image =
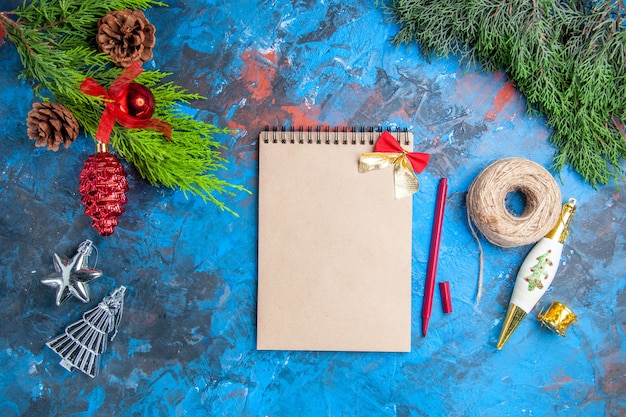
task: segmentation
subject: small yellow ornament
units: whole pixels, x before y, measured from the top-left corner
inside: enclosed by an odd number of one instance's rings
[[[555,300],[552,300],[552,303],[543,314],[543,311],[538,314],[538,318],[542,323],[544,325],[559,335],[564,337],[570,325],[577,321],[577,317],[566,305]]]

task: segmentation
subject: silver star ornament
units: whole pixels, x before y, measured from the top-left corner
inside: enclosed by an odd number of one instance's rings
[[[56,253],[53,256],[53,261],[55,272],[42,279],[41,282],[46,285],[57,288],[56,299],[56,305],[59,306],[66,300],[72,296],[85,303],[89,302],[90,300],[88,283],[102,276],[102,271],[88,268],[87,261],[92,249],[92,242],[88,240],[80,244],[76,254],[70,259]]]

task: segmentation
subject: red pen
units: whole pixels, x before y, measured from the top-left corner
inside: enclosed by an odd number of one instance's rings
[[[447,187],[447,178],[441,178],[438,186],[434,220],[431,238],[428,265],[425,286],[422,313],[422,327],[423,337],[427,334],[429,320],[431,315],[436,275],[438,259],[444,213],[446,201]]]

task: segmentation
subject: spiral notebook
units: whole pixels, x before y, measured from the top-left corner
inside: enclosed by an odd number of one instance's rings
[[[259,151],[258,293],[257,312],[257,350],[354,351],[407,352],[411,347],[411,261],[412,239],[412,198],[395,199],[393,168],[363,173],[357,172],[360,154],[371,152],[380,132],[369,131],[273,130],[261,132]],[[392,133],[406,150],[413,151],[413,135],[408,132]]]

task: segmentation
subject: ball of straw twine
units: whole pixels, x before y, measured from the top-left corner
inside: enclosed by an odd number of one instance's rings
[[[485,168],[475,179],[469,189],[467,196],[467,210],[475,225],[488,240],[494,244],[506,248],[517,247],[536,242],[546,235],[555,226],[561,212],[562,200],[561,193],[557,183],[549,172],[537,163],[521,158],[506,158],[497,161]],[[525,201],[524,211],[518,216],[512,214],[506,207],[507,194],[521,192]]]
[[[490,164],[476,177],[469,188],[466,200],[469,224],[479,245],[480,262],[479,285],[477,299],[480,300],[482,283],[482,248],[472,226],[472,221],[488,241],[501,247],[508,248],[517,247],[536,242],[546,235],[558,221],[561,212],[562,200],[560,189],[553,177],[547,170],[538,164],[523,158],[505,158]],[[518,216],[512,214],[506,207],[507,194],[520,192],[524,198],[524,211]]]

